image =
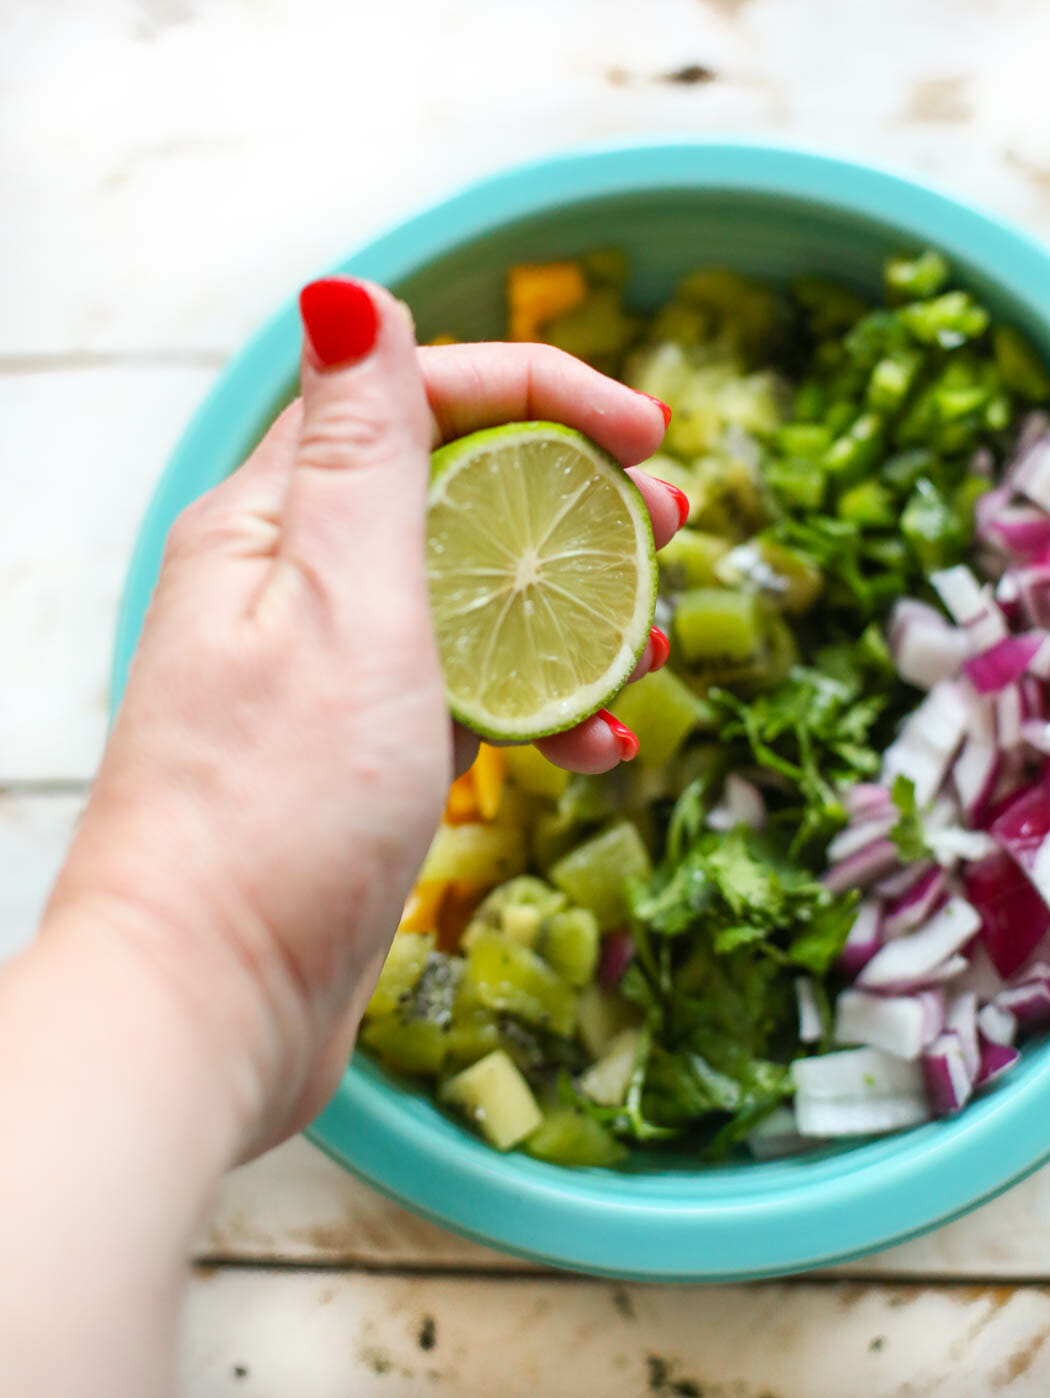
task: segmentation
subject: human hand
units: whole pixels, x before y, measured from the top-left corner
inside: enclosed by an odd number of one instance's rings
[[[418,350],[405,309],[380,287],[330,280],[305,289],[302,399],[287,409],[241,469],[185,511],[172,530],[155,596],[93,795],[51,904],[51,919],[87,906],[135,946],[176,994],[227,1084],[239,1121],[239,1155],[248,1156],[302,1127],[320,1108],[338,1082],[400,909],[440,815],[454,754],[469,761],[471,740],[461,732],[453,741],[430,624],[422,544],[430,450],[440,442],[500,422],[546,417],[578,427],[630,468],[658,448],[664,426],[659,405],[547,346],[468,345]],[[541,745],[552,761],[601,772],[632,753],[616,725],[598,715]],[[632,469],[649,508],[658,547],[681,523],[678,493]],[[648,647],[637,674],[667,656],[659,638]]]

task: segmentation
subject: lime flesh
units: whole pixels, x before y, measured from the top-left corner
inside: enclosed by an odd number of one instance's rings
[[[451,713],[486,738],[523,742],[569,729],[609,702],[623,686],[644,650],[655,607],[657,580],[653,534],[642,496],[620,465],[582,434],[553,423],[531,422],[485,430],[447,445],[434,454],[427,516],[427,567],[432,612]]]

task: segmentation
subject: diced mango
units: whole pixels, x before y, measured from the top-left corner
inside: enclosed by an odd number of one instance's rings
[[[522,264],[512,267],[508,274],[507,290],[509,314],[509,339],[517,341],[534,341],[540,339],[543,325],[548,321],[577,307],[587,296],[587,282],[581,267],[575,261],[544,264]]]
[[[506,770],[505,755],[501,750],[482,743],[471,771],[478,811],[483,820],[494,820],[499,811],[502,799]]]
[[[432,346],[439,346],[455,344],[459,342],[452,336],[446,333],[442,333],[432,338],[428,343]]]
[[[402,933],[416,933],[436,931],[439,925],[440,910],[448,887],[446,882],[439,881],[419,882],[413,887],[405,904],[397,930]]]
[[[481,814],[474,779],[473,768],[454,780],[447,793],[444,819],[447,823],[455,825],[477,821]]]

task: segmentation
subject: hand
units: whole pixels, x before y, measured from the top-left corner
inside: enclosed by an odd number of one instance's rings
[[[658,448],[664,426],[659,405],[547,346],[475,345],[417,350],[406,309],[380,287],[329,280],[305,289],[302,399],[287,409],[240,470],[189,508],[175,524],[122,705],[89,807],[52,901],[49,922],[86,907],[134,945],[179,998],[239,1113],[239,1155],[250,1155],[300,1128],[320,1109],[338,1082],[409,886],[439,818],[452,767],[451,730],[431,630],[424,570],[424,514],[430,450],[442,441],[499,422],[548,417],[578,427],[629,467]],[[553,761],[590,771],[606,770],[626,754],[614,728],[599,716],[542,745]],[[647,502],[658,546],[681,524],[678,493],[632,470]],[[651,644],[637,673],[654,660]]]

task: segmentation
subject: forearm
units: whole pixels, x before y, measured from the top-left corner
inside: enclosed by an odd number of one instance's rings
[[[118,1393],[144,1398],[168,1393],[176,1320],[187,1255],[222,1172],[232,1161],[242,1127],[231,1107],[227,1081],[212,1070],[207,1050],[176,998],[133,943],[99,918],[71,909],[53,917],[30,949],[0,973],[0,1065],[0,1191],[5,1221],[0,1234],[0,1344],[3,1372],[16,1377],[20,1398],[109,1398]]]

